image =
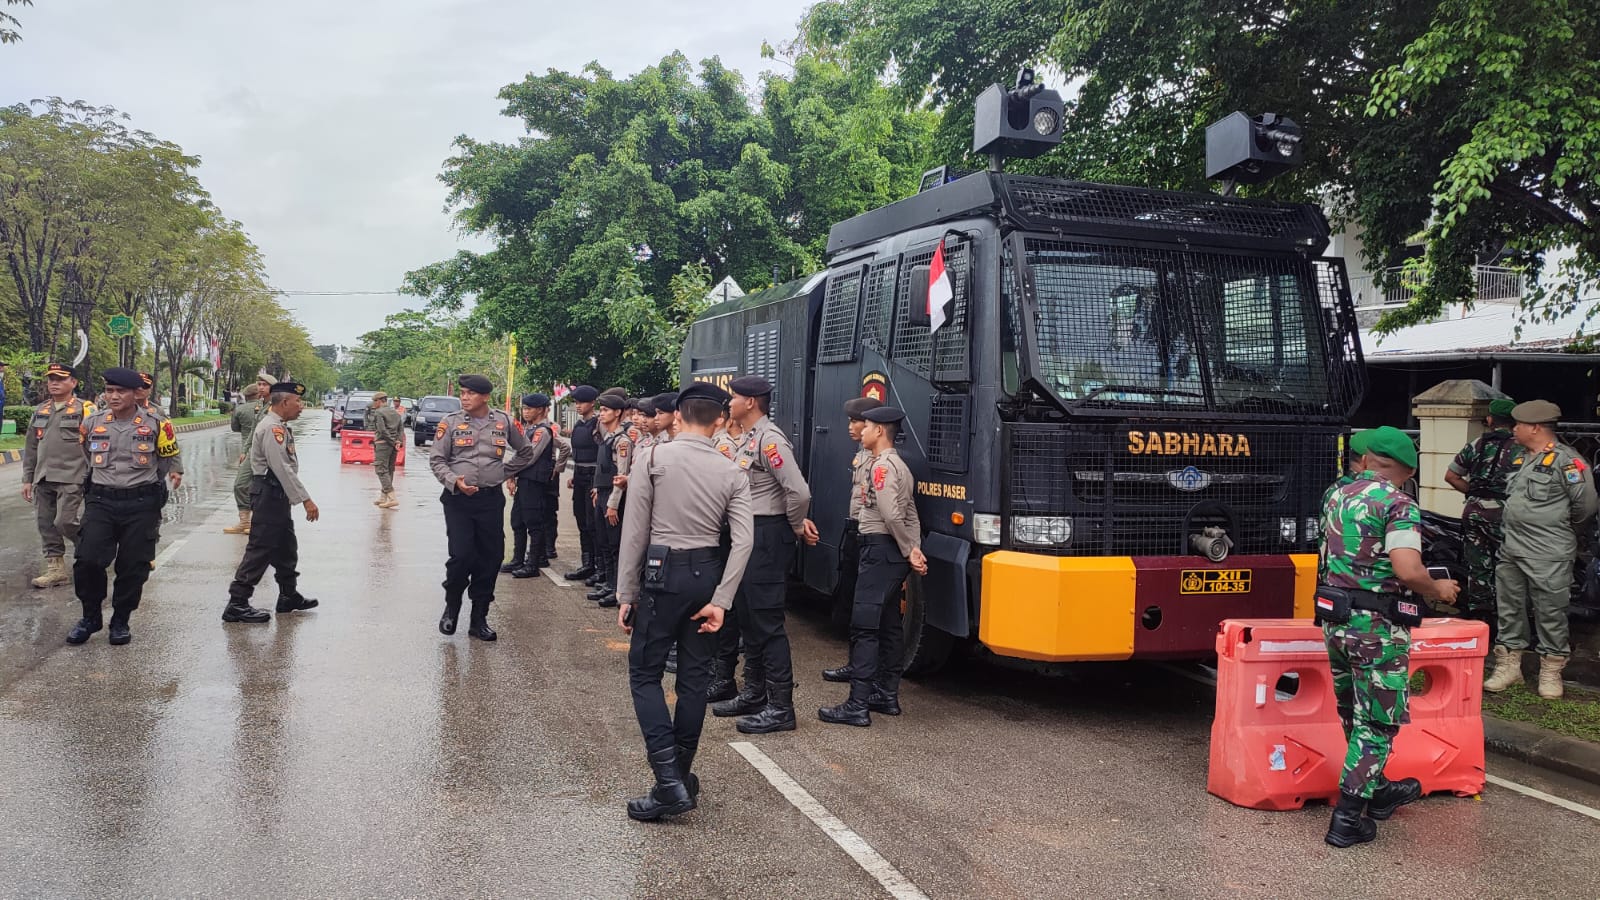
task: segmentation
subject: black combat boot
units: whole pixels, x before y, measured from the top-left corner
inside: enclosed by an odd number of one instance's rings
[[[768,701],[766,707],[757,713],[740,718],[736,723],[737,731],[746,734],[762,734],[780,731],[791,731],[796,729],[796,721],[793,703],[793,683],[774,683],[767,684]]]
[[[131,631],[129,627],[129,611],[114,611],[109,621],[108,634],[108,640],[111,645],[118,646],[125,645],[131,642]]]
[[[900,715],[902,711],[898,701],[898,692],[886,690],[879,686],[874,686],[873,690],[866,702],[867,707],[873,712],[894,716]]]
[[[580,568],[564,574],[564,579],[570,581],[575,581],[587,579],[595,573],[595,569],[593,561],[593,554],[589,552],[583,552]]]
[[[497,633],[488,625],[486,617],[490,602],[486,600],[473,599],[471,610],[471,619],[468,634],[472,637],[483,641],[490,642],[497,640]]]
[[[617,608],[620,604],[619,600],[614,590],[608,590],[597,602],[597,606],[601,608]]]
[[[649,762],[656,779],[654,787],[645,795],[627,801],[627,813],[630,818],[639,821],[653,821],[663,818],[682,814],[695,808],[696,801],[689,793],[680,772],[675,747],[649,753]]]
[[[291,593],[280,593],[275,606],[275,612],[280,613],[303,611],[317,607],[319,603],[318,599],[306,597],[295,590]]]
[[[253,607],[247,601],[230,598],[222,614],[222,621],[232,623],[249,623],[256,624],[269,622],[271,614],[264,610]]]
[[[1325,837],[1326,843],[1339,848],[1346,848],[1357,844],[1372,841],[1376,836],[1377,830],[1376,823],[1362,814],[1367,801],[1363,797],[1348,795],[1342,792],[1333,813],[1329,829]]]
[[[70,631],[66,639],[67,643],[71,645],[80,645],[86,642],[92,634],[101,630],[103,626],[102,614],[99,604],[81,603],[83,610],[83,616]]]
[[[523,562],[511,571],[512,578],[521,579],[535,577],[539,574],[541,569],[548,566],[548,561],[538,560],[536,552],[530,549],[525,556],[517,557]]]
[[[449,592],[446,597],[445,609],[438,626],[441,633],[448,636],[455,633],[462,603],[461,592]]]
[[[676,673],[678,670],[678,648],[676,642],[669,650],[665,663],[665,671],[669,673]]]
[[[767,706],[768,694],[767,686],[760,674],[751,675],[747,664],[745,685],[742,690],[732,699],[716,703],[712,707],[713,716],[721,717],[746,716],[762,710]]]
[[[841,724],[859,727],[867,727],[872,724],[869,707],[867,702],[850,698],[835,706],[818,708],[818,716],[821,721],[834,724]]]
[[[676,757],[679,771],[691,799],[697,802],[700,789],[700,783],[698,777],[692,772],[692,768],[698,746],[686,746],[680,743],[676,747]]]
[[[503,564],[500,568],[500,572],[504,574],[513,574],[519,569],[523,567],[526,554],[526,547],[528,540],[526,532],[514,532],[514,551],[510,561]]]
[[[725,662],[720,658],[713,661],[713,673],[712,678],[707,687],[707,702],[716,703],[732,699],[737,695],[738,690],[733,678],[733,663]]]
[[[822,670],[822,676],[825,681],[837,683],[848,683],[852,681],[853,677],[853,668],[847,662],[844,666]]]
[[[553,538],[548,544],[543,555],[546,568],[549,564],[548,560],[553,560],[558,558],[558,553]]]
[[[1418,800],[1422,797],[1422,787],[1419,780],[1412,778],[1408,778],[1393,782],[1385,781],[1375,791],[1367,806],[1367,814],[1371,819],[1381,821],[1389,819],[1398,808]]]

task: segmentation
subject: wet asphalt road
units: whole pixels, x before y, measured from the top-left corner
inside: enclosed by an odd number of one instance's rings
[[[1092,666],[1052,679],[964,661],[942,677],[905,686],[906,715],[860,730],[819,724],[813,709],[842,695],[815,672],[843,659],[843,647],[810,612],[792,615],[801,723],[798,732],[745,739],[725,720],[709,719],[698,768],[704,785],[701,809],[664,826],[629,823],[621,804],[648,781],[626,686],[625,644],[612,615],[550,580],[502,581],[493,617],[502,639],[491,646],[436,633],[444,552],[438,489],[419,454],[397,479],[400,510],[377,510],[371,469],[340,465],[320,410],[299,426],[303,474],[324,518],[299,524],[304,592],[323,601],[318,611],[261,626],[223,625],[218,618],[244,539],[219,533],[235,517],[229,492],[238,439],[221,429],[181,435],[190,476],[163,529],[164,558],[133,621],[134,644],[113,649],[102,634],[78,649],[61,641],[77,614],[69,589],[30,590],[38,549],[17,466],[0,467],[0,897],[207,896],[874,897],[886,892],[728,744],[748,739],[921,890],[931,897],[1143,896],[1600,896],[1593,860],[1600,822],[1493,787],[1480,799],[1437,798],[1403,811],[1382,827],[1378,843],[1346,852],[1325,847],[1326,807],[1276,814],[1235,808],[1204,793],[1212,697],[1206,688],[1147,666]],[[1600,791],[1494,759],[1492,772],[1590,806],[1600,806]],[[561,568],[577,553],[565,510]]]

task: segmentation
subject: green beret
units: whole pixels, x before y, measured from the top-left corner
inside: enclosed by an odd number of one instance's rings
[[[1418,461],[1418,452],[1415,444],[1410,437],[1398,429],[1388,426],[1382,426],[1356,433],[1351,439],[1350,446],[1354,452],[1362,454],[1374,454],[1391,459],[1411,468],[1416,468]]]
[[[1489,406],[1489,413],[1494,416],[1504,418],[1510,418],[1513,410],[1516,405],[1516,401],[1510,398],[1500,398],[1492,401]]]

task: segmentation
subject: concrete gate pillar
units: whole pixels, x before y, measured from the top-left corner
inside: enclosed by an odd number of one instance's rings
[[[1418,486],[1418,501],[1421,507],[1435,513],[1456,517],[1462,514],[1465,496],[1449,487],[1445,480],[1449,465],[1461,448],[1486,431],[1482,420],[1488,415],[1490,401],[1507,396],[1488,384],[1473,378],[1443,381],[1413,398],[1413,413],[1420,423]]]

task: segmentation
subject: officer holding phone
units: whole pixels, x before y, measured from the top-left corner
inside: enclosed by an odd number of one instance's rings
[[[627,801],[627,814],[635,820],[652,821],[695,809],[700,785],[691,772],[703,725],[715,635],[731,608],[754,543],[754,527],[749,480],[737,464],[720,453],[712,441],[716,420],[729,395],[711,383],[695,382],[681,391],[676,416],[681,428],[677,437],[648,451],[630,478],[618,565],[619,626],[632,637],[629,654],[630,689],[656,784],[645,795]],[[675,715],[669,715],[661,683],[669,650],[678,646]],[[723,521],[728,523],[731,542],[725,555],[719,543]]]

